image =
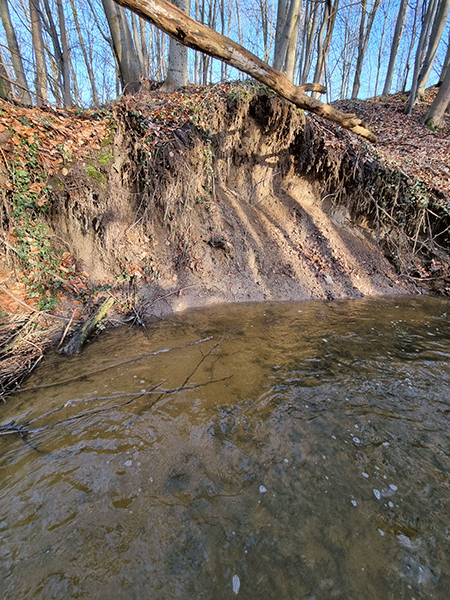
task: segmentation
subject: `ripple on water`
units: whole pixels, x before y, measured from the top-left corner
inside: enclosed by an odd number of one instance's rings
[[[390,300],[224,307],[187,313],[145,333],[134,330],[109,332],[70,362],[55,355],[27,384],[35,388],[9,400],[1,420],[28,421],[46,413],[36,424],[45,427],[23,441],[19,438],[0,439],[0,593],[3,598],[155,598],[246,598],[321,599],[447,598],[450,581],[449,472],[450,327],[447,323],[448,300],[410,298]],[[115,391],[101,393],[106,381]],[[197,344],[192,343],[210,336],[214,339]]]

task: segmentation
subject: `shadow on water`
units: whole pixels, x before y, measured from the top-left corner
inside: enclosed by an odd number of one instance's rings
[[[0,593],[3,598],[183,599],[214,598],[325,600],[447,599],[450,585],[450,427],[450,333],[448,301],[428,298],[393,299],[229,306],[189,312],[147,333],[133,330],[108,331],[75,359],[52,356],[2,412],[1,422],[34,423],[25,441],[18,436],[0,436]]]

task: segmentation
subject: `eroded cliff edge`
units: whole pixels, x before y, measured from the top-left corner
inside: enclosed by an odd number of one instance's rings
[[[158,142],[158,122],[153,119],[156,104],[146,97],[132,108],[122,105],[116,108],[116,129],[111,147],[111,160],[104,166],[97,164],[98,178],[86,177],[86,162],[71,166],[51,213],[51,224],[57,236],[65,239],[80,264],[97,286],[124,280],[134,285],[143,298],[147,315],[219,302],[278,300],[330,299],[428,291],[433,273],[445,277],[447,252],[431,245],[431,237],[445,230],[447,217],[440,206],[433,206],[433,191],[416,193],[407,177],[383,165],[360,139],[305,114],[265,90],[238,87],[226,93],[212,93],[187,124],[172,129],[166,142]],[[422,224],[421,204],[429,206],[435,221],[427,233]]]
[[[376,148],[314,116],[307,115],[265,89],[247,82],[202,88],[192,87],[167,96],[153,89],[99,110],[82,112],[29,109],[4,105],[0,116],[2,155],[2,244],[0,297],[4,313],[30,310],[45,317],[52,313],[72,320],[65,336],[107,295],[114,295],[137,321],[191,307],[227,302],[354,298],[390,294],[433,293],[448,294],[450,210],[446,193],[393,166]]]

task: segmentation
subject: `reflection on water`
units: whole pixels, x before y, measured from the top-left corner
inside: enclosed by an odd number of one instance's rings
[[[145,331],[127,330],[108,332],[74,359],[51,356],[23,391],[2,408],[0,423],[33,421],[34,432],[23,441],[19,436],[0,437],[0,596],[6,599],[31,598],[148,599],[241,599],[350,600],[448,599],[450,586],[450,326],[447,318],[448,300],[414,299],[237,306],[190,312]]]

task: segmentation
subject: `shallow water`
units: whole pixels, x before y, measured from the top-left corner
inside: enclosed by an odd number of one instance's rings
[[[0,437],[0,597],[7,599],[30,598],[148,599],[228,599],[360,600],[448,599],[450,586],[450,342],[450,301],[425,297],[323,303],[239,305],[189,312],[144,331],[125,329],[106,332],[74,359],[52,356],[26,384],[27,388],[1,408],[0,424],[15,419],[33,431],[23,440],[17,435]]]

